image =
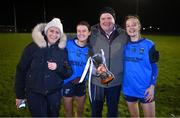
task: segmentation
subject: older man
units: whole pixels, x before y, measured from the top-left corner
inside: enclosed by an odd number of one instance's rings
[[[108,111],[107,116],[110,117],[116,117],[118,114],[118,104],[120,96],[121,88],[121,83],[123,76],[123,56],[124,46],[126,43],[128,39],[128,37],[123,29],[120,28],[115,22],[116,18],[115,16],[115,12],[112,8],[108,7],[102,8],[99,14],[99,20],[100,22],[92,27],[91,31],[90,44],[91,45],[93,54],[100,53],[101,49],[103,49],[105,55],[106,63],[108,70],[112,72],[114,76],[113,80],[107,84],[102,84],[101,80],[102,78],[97,75],[92,75],[91,91],[92,99],[91,103],[92,109],[92,116],[95,117],[100,117],[102,116],[102,112],[103,106],[105,99],[106,99]],[[98,71],[100,69],[97,69],[96,73],[102,73]]]

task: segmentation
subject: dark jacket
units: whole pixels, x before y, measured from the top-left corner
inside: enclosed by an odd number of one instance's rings
[[[25,98],[25,92],[30,92],[30,91],[46,95],[60,89],[62,84],[63,84],[63,79],[67,78],[67,77],[71,76],[72,72],[71,68],[69,65],[67,57],[67,52],[65,49],[66,41],[66,37],[64,34],[54,45],[48,46],[47,47],[47,42],[45,36],[42,35],[42,33],[36,31],[41,30],[43,31],[45,24],[38,24],[34,29],[32,33],[33,42],[26,46],[19,62],[17,66],[16,75],[15,89],[16,95],[17,98],[21,99]],[[56,62],[57,66],[57,70],[52,70],[48,69],[48,66],[47,61]]]
[[[97,76],[92,76],[92,83],[98,86],[104,87],[106,88],[115,86],[120,85],[123,78],[123,56],[124,46],[127,42],[129,38],[124,30],[120,28],[120,27],[116,25],[115,27],[116,27],[115,29],[110,36],[109,39],[106,36],[104,31],[100,28],[99,24],[92,26],[91,31],[90,43],[91,49],[94,54],[99,53],[101,53],[101,49],[103,49],[105,54],[106,62],[106,64],[109,70],[113,73],[115,77],[108,85],[108,86],[101,84],[100,78],[96,77]]]

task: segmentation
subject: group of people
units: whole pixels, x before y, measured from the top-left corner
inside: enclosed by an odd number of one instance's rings
[[[15,86],[16,100],[16,107],[18,108],[22,101],[26,99],[31,116],[58,117],[59,115],[59,111],[62,97],[66,116],[67,117],[73,117],[73,100],[75,99],[77,103],[77,116],[79,117],[83,116],[84,105],[86,98],[86,88],[89,74],[87,74],[83,82],[79,83],[87,62],[88,58],[100,52],[103,50],[105,55],[106,65],[102,65],[92,68],[94,72],[91,77],[91,85],[90,89],[91,99],[90,103],[91,105],[91,117],[102,117],[102,112],[104,103],[106,100],[107,108],[107,117],[118,117],[118,107],[121,91],[122,89],[123,96],[126,101],[131,118],[140,116],[138,104],[140,102],[145,117],[155,117],[155,87],[158,70],[157,63],[159,58],[159,54],[155,47],[155,44],[150,40],[141,36],[141,24],[138,16],[132,15],[127,16],[125,20],[125,30],[120,27],[116,22],[116,15],[114,10],[109,7],[104,7],[99,14],[99,23],[91,27],[86,21],[80,21],[76,27],[76,37],[73,39],[67,39],[67,38],[63,31],[63,26],[59,18],[55,18],[47,23],[38,24],[33,30],[32,35],[33,42],[26,46],[19,62],[17,66]],[[113,75],[113,79],[107,84],[102,83],[102,78],[98,75],[107,71],[107,70],[111,71]]]

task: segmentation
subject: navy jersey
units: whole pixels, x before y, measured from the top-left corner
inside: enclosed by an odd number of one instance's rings
[[[151,84],[155,84],[155,83],[157,76],[157,66],[154,66],[154,64],[157,64],[152,60],[155,58],[151,58],[151,56],[155,51],[155,47],[153,42],[147,39],[140,39],[139,41],[135,42],[128,42],[127,46],[126,44],[124,55],[125,55],[124,60],[124,72],[123,89],[123,94],[126,95],[135,97],[144,98],[145,96],[145,91],[149,88]],[[154,68],[155,70],[155,71],[153,70]],[[153,79],[155,80],[152,80]]]
[[[76,40],[69,40],[67,41],[67,45],[66,47],[68,52],[68,56],[69,62],[72,68],[73,72],[72,76],[69,78],[65,80],[64,79],[64,84],[65,84],[70,81],[75,79],[81,77],[85,67],[88,57],[88,46],[81,47],[76,44],[75,41]],[[87,75],[86,78],[84,79],[87,79]]]

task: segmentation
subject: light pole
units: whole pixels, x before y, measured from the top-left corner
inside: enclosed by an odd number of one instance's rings
[[[17,28],[16,15],[16,10],[14,0],[13,3],[13,9],[14,21],[15,32],[17,32]]]
[[[138,15],[139,11],[139,0],[136,0],[136,15]]]
[[[44,21],[46,24],[46,7],[45,0],[43,0],[43,9]]]

